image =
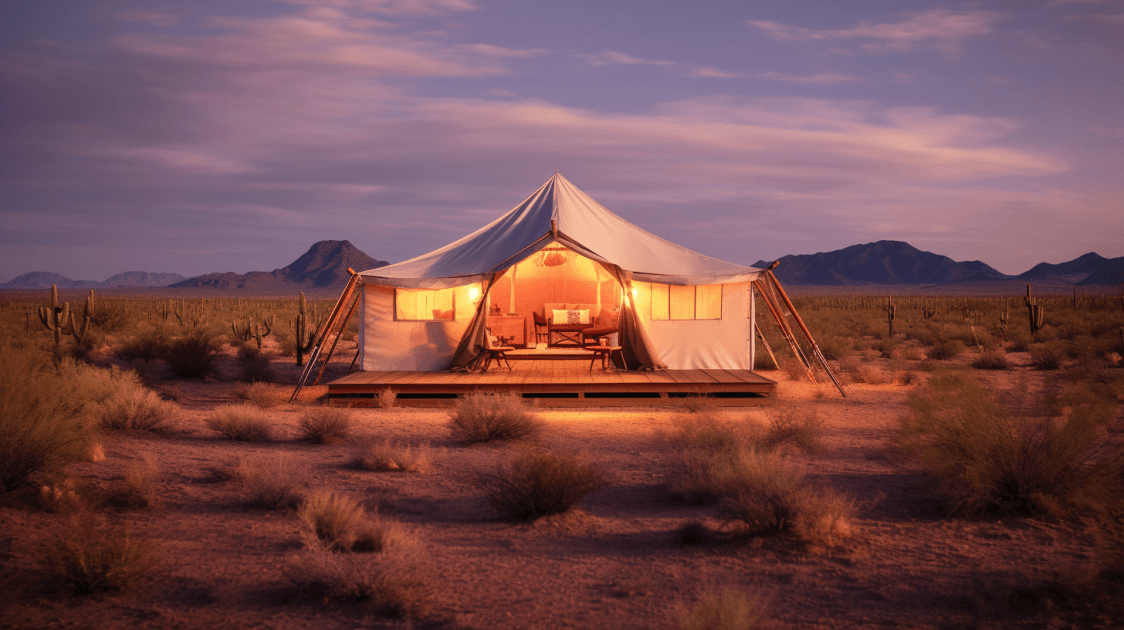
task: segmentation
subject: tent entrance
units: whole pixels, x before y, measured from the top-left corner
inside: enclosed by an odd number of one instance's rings
[[[562,314],[554,311],[566,311],[571,323],[602,328],[616,326],[624,293],[619,281],[603,264],[583,256],[556,241],[506,270],[495,281],[488,295],[488,327],[503,343],[521,348],[574,345],[578,336],[570,335],[570,341],[565,340],[565,335],[555,334],[553,339],[535,327],[535,316],[558,323]]]

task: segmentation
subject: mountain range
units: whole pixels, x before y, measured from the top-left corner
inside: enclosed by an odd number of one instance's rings
[[[1074,285],[1112,285],[1124,283],[1124,257],[1108,259],[1092,252],[1070,261],[1056,264],[1041,263],[1016,276],[1006,275],[979,261],[955,261],[949,257],[919,250],[905,242],[884,240],[822,253],[784,256],[774,273],[784,284],[834,286],[890,285],[947,285],[960,283],[1045,282]],[[271,272],[257,271],[240,274],[231,272],[207,274],[190,278],[171,273],[128,272],[116,275],[103,282],[69,279],[57,273],[35,272],[24,274],[0,286],[9,289],[40,289],[55,284],[61,288],[155,287],[227,291],[250,290],[284,291],[339,287],[346,283],[348,266],[358,271],[385,266],[388,262],[375,259],[345,241],[319,241],[291,264]],[[770,263],[762,260],[753,264],[757,267],[766,268]]]

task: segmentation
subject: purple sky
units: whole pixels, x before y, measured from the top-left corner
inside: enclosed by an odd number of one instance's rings
[[[887,1],[751,3],[746,2],[453,0],[317,0],[206,2],[3,0],[0,11],[0,282],[34,269],[95,281],[126,270],[182,273],[267,270],[289,263],[319,239],[346,239],[376,258],[398,262],[451,242],[512,208],[557,170],[615,213],[659,235],[720,259],[743,263],[891,238],[958,259],[980,259],[1006,273],[1020,273],[1039,261],[1062,262],[1089,251],[1124,256],[1124,0],[1075,0],[950,3]]]

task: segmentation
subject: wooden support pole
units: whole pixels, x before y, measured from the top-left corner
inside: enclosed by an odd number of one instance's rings
[[[330,314],[326,323],[318,333],[310,353],[308,361],[288,402],[293,402],[309,377],[319,357],[327,331],[331,330],[339,317],[343,306],[352,296],[359,282],[359,274],[349,267],[348,272],[352,275]]]
[[[780,262],[777,261],[767,269],[765,273],[771,283],[780,294],[811,346],[813,353],[819,360],[830,378],[840,392],[842,396],[846,397],[846,393],[834,374],[810,332],[802,320],[792,302],[772,272],[772,269]]]
[[[754,321],[754,329],[757,336],[760,339],[776,369],[780,370],[779,364],[768,342]]]
[[[758,291],[778,325],[784,337],[789,344],[794,354],[801,362],[811,382],[817,383],[810,363],[804,355],[798,344],[792,331],[785,320],[783,312],[773,296],[770,295],[764,285],[755,281]]]
[[[313,382],[313,385],[318,384],[330,360],[338,342],[351,319],[359,303],[359,295],[357,294],[347,314],[343,319],[337,331],[335,331],[332,343],[316,378]]]

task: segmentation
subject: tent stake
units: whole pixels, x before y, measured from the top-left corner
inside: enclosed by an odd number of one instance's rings
[[[833,382],[843,397],[846,397],[846,393],[832,371],[826,359],[822,353],[810,332],[802,320],[794,306],[772,271],[779,263],[779,260],[773,263],[769,268],[765,270],[765,274],[780,294],[811,346],[813,353],[818,359]]]

